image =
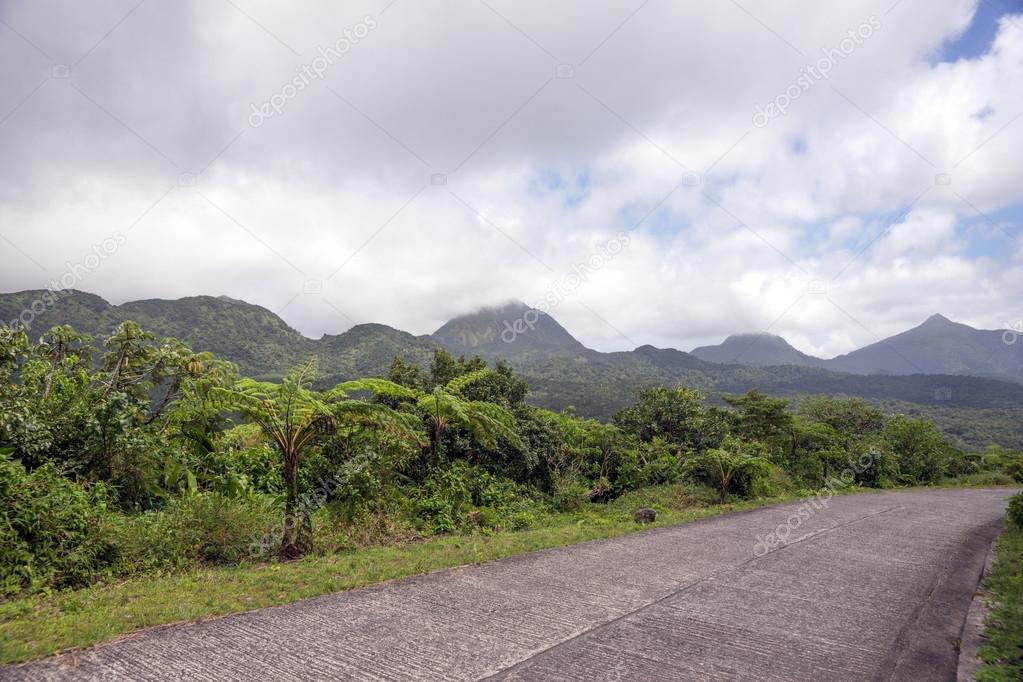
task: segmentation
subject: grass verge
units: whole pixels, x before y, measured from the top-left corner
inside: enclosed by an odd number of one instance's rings
[[[282,604],[456,566],[476,564],[535,551],[624,535],[653,527],[674,525],[745,509],[801,499],[808,492],[720,505],[709,505],[684,486],[664,486],[635,491],[606,505],[588,505],[578,512],[554,515],[546,519],[542,528],[488,535],[448,536],[399,545],[363,548],[325,556],[313,556],[297,562],[208,568],[170,574],[152,574],[78,590],[0,601],[0,664],[12,664],[37,659],[63,651],[85,647],[153,626],[198,620]],[[1023,630],[1020,618],[1022,536],[1017,532],[1006,549],[1015,562],[1016,621],[1014,633],[1017,653]],[[659,511],[655,524],[639,526],[632,519],[632,511],[645,505]],[[991,579],[1012,583],[1012,577],[1001,578],[997,568]],[[886,492],[862,489],[838,492]],[[1018,678],[988,677],[993,680]]]
[[[152,575],[73,591],[19,598],[0,603],[0,664],[12,664],[94,644],[147,627],[201,619],[267,607],[451,567],[479,563],[540,550],[624,535],[638,530],[683,523],[730,512],[796,499],[790,496],[711,506],[678,498],[677,494],[669,487],[636,492],[608,505],[590,505],[579,512],[550,516],[543,528],[489,535],[448,536],[400,546],[372,547],[284,564],[267,564],[212,568],[167,575]],[[640,527],[631,518],[632,511],[642,505],[659,509],[656,523]]]
[[[986,642],[980,650],[980,656],[984,664],[977,672],[976,679],[980,682],[1005,682],[1023,679],[1023,528],[1008,521],[1004,532],[998,541],[993,569],[985,583],[994,607],[988,616],[984,636]]]

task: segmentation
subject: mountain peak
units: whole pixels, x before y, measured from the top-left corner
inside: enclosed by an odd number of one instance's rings
[[[910,333],[917,329],[932,334],[960,334],[979,331],[965,324],[954,321],[941,314],[935,313],[915,328],[903,333]]]
[[[436,330],[432,337],[453,351],[478,353],[486,357],[492,355],[515,359],[519,354],[542,350],[546,352],[570,349],[579,350],[583,346],[550,316],[516,299],[501,304],[480,308],[473,312],[457,316]]]
[[[939,374],[984,376],[1023,379],[1023,357],[1004,341],[1002,331],[977,329],[965,324],[953,321],[940,314],[934,314],[918,326],[833,359],[829,361],[829,369],[864,374],[880,373],[895,374]]]
[[[509,299],[501,303],[481,307],[477,312],[523,313],[534,308],[522,301],[517,299]],[[475,314],[470,312],[470,315]]]
[[[762,341],[782,344],[786,346],[790,346],[786,340],[780,336],[766,332],[747,332],[729,335],[722,344],[741,342],[753,342]]]
[[[691,354],[705,361],[722,364],[747,364],[757,366],[792,365],[809,366],[821,366],[822,360],[805,354],[790,345],[783,337],[766,332],[731,334],[719,345],[698,347],[692,350]]]

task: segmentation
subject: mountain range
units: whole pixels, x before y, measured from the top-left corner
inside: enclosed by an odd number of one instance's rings
[[[585,347],[552,317],[516,301],[453,318],[432,334],[416,336],[382,324],[359,324],[341,334],[309,339],[266,308],[225,297],[200,296],[171,300],[149,299],[114,306],[95,294],[66,290],[33,318],[33,335],[56,324],[68,324],[99,339],[125,320],[132,319],[159,337],[176,337],[197,350],[209,351],[237,363],[242,374],[271,379],[311,357],[318,357],[326,381],[386,374],[394,356],[425,366],[438,346],[457,354],[476,354],[488,360],[505,359],[529,382],[532,402],[557,410],[573,404],[579,413],[604,419],[634,399],[637,389],[679,381],[715,396],[756,388],[772,394],[791,395],[814,393],[840,394],[923,405],[1023,409],[1023,344],[1006,344],[1001,331],[978,330],[936,315],[911,330],[830,360],[800,353],[780,337],[763,334],[730,336],[722,344],[694,349],[691,353],[645,345],[630,351],[604,353]],[[48,293],[39,290],[0,294],[0,320],[13,320]]]
[[[835,358],[823,359],[805,354],[792,347],[781,337],[768,334],[746,334],[730,336],[718,345],[695,348],[691,354],[711,362],[769,366],[785,364],[825,368],[835,371],[859,374],[940,374],[967,375],[1023,381],[1023,344],[1015,344],[1019,333],[1013,330],[979,330],[964,324],[954,322],[936,313],[917,327]]]

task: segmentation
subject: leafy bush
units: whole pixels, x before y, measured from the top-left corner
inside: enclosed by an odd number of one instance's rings
[[[986,472],[980,472],[948,480],[948,482],[959,485],[976,486],[1005,486],[1012,485],[1016,482],[1011,476],[999,471],[988,471]]]
[[[28,473],[20,462],[10,459],[10,450],[0,451],[0,589],[5,594],[51,587],[61,588],[85,585],[109,569],[117,554],[107,508],[109,492],[102,484],[85,487],[62,477],[52,465],[45,465]]]
[[[730,436],[725,438],[721,448],[716,448],[695,455],[688,460],[686,466],[696,481],[712,485],[719,490],[719,503],[724,503],[729,492],[742,497],[754,496],[770,475],[772,466],[765,454],[765,448],[762,443],[747,441]]]
[[[970,476],[981,472],[984,464],[983,460],[975,455],[971,455],[961,452],[955,452],[949,459],[946,471],[946,475],[954,478],[961,477]]]
[[[755,495],[760,496],[770,497],[794,493],[800,489],[793,478],[784,468],[772,465],[767,476],[755,481],[752,491]]]
[[[1009,476],[1016,482],[1023,483],[1023,457],[1018,456],[1007,458],[1007,459],[1003,467],[1005,473]]]
[[[207,492],[175,500],[161,511],[151,511],[129,519],[121,530],[122,570],[126,572],[157,569],[177,569],[207,564],[228,564],[267,557],[276,550],[281,537],[280,514],[273,500],[266,498],[231,498],[218,493]]]
[[[577,480],[573,480],[561,484],[557,487],[552,497],[552,505],[557,511],[566,512],[580,510],[589,500],[589,487],[581,481]]]
[[[502,529],[522,529],[532,525],[550,510],[535,493],[509,479],[496,476],[480,467],[473,467],[461,461],[455,461],[434,471],[424,484],[414,508],[414,512],[424,531],[436,534],[475,529],[495,530]]]
[[[1016,526],[1023,527],[1023,493],[1019,493],[1011,497],[1008,505],[1007,516]]]
[[[954,451],[945,441],[941,433],[933,423],[920,419],[912,419],[902,416],[894,416],[885,427],[882,436],[897,457],[900,482],[908,484],[928,484],[936,482],[944,476],[954,455]]]
[[[422,494],[415,507],[416,517],[426,523],[425,529],[433,533],[449,533],[458,529],[462,518],[471,502],[471,497],[467,477],[468,465],[461,461],[456,461],[446,466],[436,468],[423,485]]]
[[[264,440],[258,430],[254,435],[249,428],[255,425],[246,424],[227,431],[221,441],[221,447],[216,454],[217,468],[221,470],[220,479],[225,483],[218,487],[228,493],[232,487],[231,482],[238,481],[243,489],[257,493],[280,494],[285,490],[281,471],[279,453]]]
[[[845,463],[846,470],[852,473],[853,482],[866,487],[877,488],[890,487],[898,476],[900,469],[900,465],[898,459],[883,441],[861,439],[852,442],[849,447],[848,458]]]
[[[380,473],[380,457],[370,452],[357,455],[342,465],[337,477],[338,485],[335,492],[336,500],[335,509],[345,520],[351,520],[367,512],[372,504],[379,496],[382,484]]]

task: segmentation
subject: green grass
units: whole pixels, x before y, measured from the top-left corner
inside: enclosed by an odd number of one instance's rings
[[[169,575],[151,575],[74,591],[14,599],[0,603],[0,665],[36,659],[68,649],[84,647],[150,626],[201,619],[266,607],[446,568],[479,563],[545,549],[628,534],[646,528],[676,524],[795,498],[775,498],[713,506],[683,495],[684,489],[674,486],[634,492],[608,505],[588,505],[581,511],[549,517],[542,528],[488,535],[450,536],[397,546],[366,548],[284,564],[247,565],[204,569]],[[631,518],[632,510],[643,505],[658,509],[658,522],[640,527]]]
[[[167,574],[151,574],[73,591],[16,598],[0,602],[0,665],[36,659],[70,649],[85,647],[148,627],[197,620],[271,606],[446,568],[477,563],[594,540],[616,537],[648,528],[679,524],[740,510],[800,499],[809,492],[720,505],[708,504],[713,493],[683,484],[636,490],[606,505],[588,504],[578,511],[546,517],[541,527],[521,531],[443,537],[391,546],[368,547],[324,556],[313,556],[297,562],[217,567]],[[658,510],[657,523],[639,527],[632,519],[632,511],[645,505]],[[1015,555],[1017,569],[1023,548],[1023,537],[1016,536]],[[1015,585],[1017,618],[1019,614],[1020,577],[1017,570]],[[1022,627],[1017,619],[1014,631],[1018,645]],[[885,492],[856,489],[845,492]]]
[[[1023,679],[1023,529],[1007,521],[1007,527],[997,543],[994,567],[985,584],[994,607],[987,618],[984,636],[986,643],[980,650],[980,656],[984,664],[977,672],[977,681],[982,682],[1000,682]]]

